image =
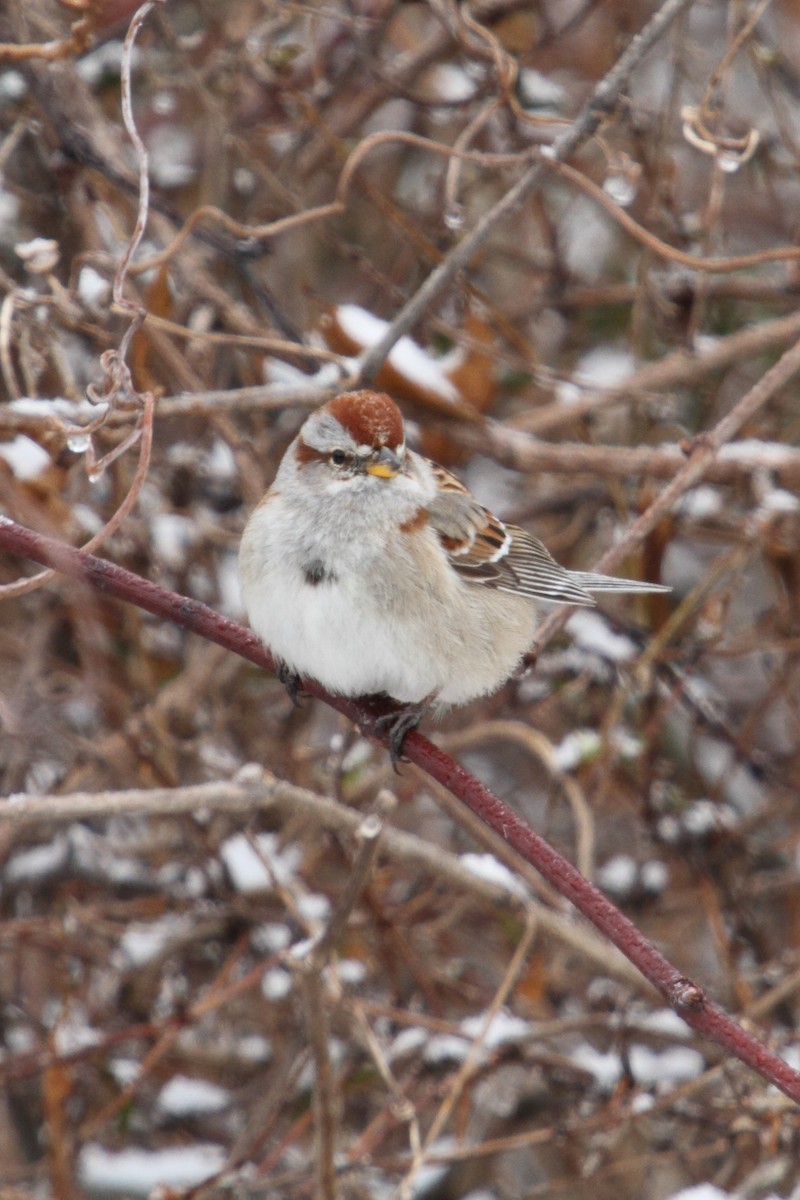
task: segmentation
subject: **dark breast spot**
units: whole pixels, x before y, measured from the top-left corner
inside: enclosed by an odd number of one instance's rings
[[[305,582],[311,586],[315,587],[322,583],[329,583],[336,581],[336,576],[334,572],[326,568],[324,563],[319,559],[314,559],[304,565],[303,570]]]

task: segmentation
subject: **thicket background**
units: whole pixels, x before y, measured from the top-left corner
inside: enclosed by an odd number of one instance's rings
[[[157,1182],[197,1196],[667,1199],[700,1184],[702,1197],[797,1197],[800,1125],[789,1101],[693,1034],[529,872],[524,885],[474,855],[498,851],[410,766],[393,776],[386,756],[319,704],[294,710],[277,679],[139,612],[62,582],[4,597],[0,627],[0,778],[7,805],[83,792],[116,792],[212,785],[198,811],[0,826],[0,1196],[144,1196]],[[353,375],[368,315],[388,322],[575,114],[656,6],[627,2],[323,3],[169,0],[147,16],[132,56],[133,113],[148,154],[152,188],[145,235],[123,286],[151,314],[128,348],[135,389],[156,396],[152,458],[138,476],[140,408],[122,393],[89,439],[77,429],[105,413],[85,393],[106,388],[100,355],[119,346],[132,317],[112,303],[112,286],[137,219],[139,162],[120,115],[121,44],[135,7],[126,0],[10,0],[0,16],[0,502],[15,519],[79,546],[100,532],[129,495],[137,501],[98,553],[239,617],[235,559],[240,530],[306,412]],[[402,403],[418,446],[459,472],[485,503],[535,531],[566,566],[590,568],[800,332],[797,277],[800,12],[795,2],[726,3],[691,3],[635,70],[619,104],[563,170],[546,158],[536,193],[413,323],[422,361],[406,345],[377,378]],[[551,636],[531,674],[445,721],[434,735],[610,893],[685,973],[759,1028],[796,1063],[800,946],[798,785],[800,465],[797,387],[773,394],[618,571],[671,583],[672,596],[610,599]],[[408,839],[387,837],[329,963],[292,954],[340,910],[360,844],[351,817],[377,805]],[[262,813],[224,813],[225,789],[250,762],[301,788]],[[0,578],[8,584],[32,569],[4,558]],[[123,453],[99,472],[91,463],[122,445]]]

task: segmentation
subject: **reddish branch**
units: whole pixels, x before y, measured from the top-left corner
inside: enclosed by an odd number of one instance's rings
[[[532,865],[633,963],[688,1025],[758,1072],[794,1101],[800,1104],[800,1075],[708,998],[698,985],[682,975],[628,918],[498,797],[416,730],[407,736],[403,749],[410,760],[451,791]],[[0,516],[0,548],[86,582],[100,592],[128,602],[214,642],[273,672],[276,662],[253,633],[201,603],[162,588],[118,566],[38,534]],[[305,680],[303,690],[331,705],[354,722],[367,737],[386,743],[375,727],[376,718],[392,710],[392,702],[379,699],[353,700],[329,694],[313,680]]]

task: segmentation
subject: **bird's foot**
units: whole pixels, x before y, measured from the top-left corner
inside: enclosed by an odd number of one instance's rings
[[[407,704],[403,708],[377,717],[375,721],[375,730],[378,734],[386,737],[393,769],[399,774],[398,764],[402,761],[410,761],[402,757],[402,748],[406,736],[419,725],[427,710],[428,706],[427,701],[416,704]]]
[[[279,659],[277,666],[277,675],[281,683],[285,686],[291,701],[295,708],[301,707],[299,698],[300,694],[301,677],[290,669],[286,663]]]

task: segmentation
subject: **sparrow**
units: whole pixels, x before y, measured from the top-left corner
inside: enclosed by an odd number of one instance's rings
[[[277,660],[294,699],[300,677],[312,677],[332,693],[350,697],[382,693],[408,707],[387,719],[390,747],[395,765],[405,736],[430,706],[441,710],[494,692],[513,674],[534,639],[539,601],[594,606],[593,592],[649,592],[670,590],[659,585],[564,569],[532,533],[497,518],[452,474],[407,447],[401,411],[388,395],[369,390],[342,393],[310,415],[284,455],[274,481],[247,521],[240,544],[239,571],[243,601],[251,625]]]

